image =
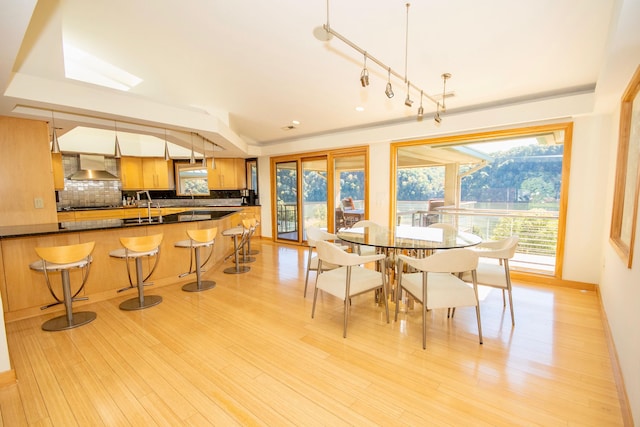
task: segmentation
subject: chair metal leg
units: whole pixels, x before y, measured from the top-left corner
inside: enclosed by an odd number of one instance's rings
[[[200,246],[194,247],[196,277],[196,281],[184,285],[182,288],[183,291],[192,292],[198,292],[214,288],[217,284],[213,281],[208,280],[204,281],[201,278],[202,268],[201,270],[200,250]]]
[[[239,262],[238,255],[239,249],[238,245],[237,234],[233,234],[234,246],[234,257],[235,267],[229,267],[223,270],[224,273],[231,274],[239,274],[244,273],[250,271],[250,267],[243,265]]]
[[[137,298],[132,298],[123,302],[119,305],[119,308],[126,311],[130,311],[143,309],[154,306],[162,302],[162,297],[157,295],[144,296],[144,283],[142,261],[142,257],[136,257],[136,272],[138,296]]]

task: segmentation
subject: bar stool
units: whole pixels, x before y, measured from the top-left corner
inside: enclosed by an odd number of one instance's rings
[[[247,244],[247,254],[250,255],[256,255],[260,253],[259,250],[253,249],[251,249],[251,239],[255,233],[256,230],[259,223],[259,221],[255,218],[250,218],[248,219],[250,228],[249,226],[250,233],[248,237]],[[243,226],[244,224],[244,219],[243,221]]]
[[[232,256],[234,257],[235,267],[229,267],[224,269],[223,272],[229,274],[238,274],[245,273],[250,271],[250,267],[241,264],[238,255],[240,249],[244,248],[244,239],[247,234],[245,230],[242,226],[238,226],[223,231],[222,234],[224,236],[232,236],[234,244],[234,249],[233,253],[227,256],[225,260]],[[241,240],[240,245],[238,241],[238,236],[241,236]]]
[[[92,261],[91,254],[95,246],[95,241],[84,243],[66,246],[44,247],[36,247],[35,251],[41,259],[30,264],[31,269],[43,272],[48,289],[56,302],[40,307],[44,309],[60,304],[64,304],[66,314],[49,320],[42,324],[41,328],[46,331],[59,331],[74,328],[88,323],[96,319],[96,313],[87,311],[72,312],[72,301],[85,300],[89,298],[76,296],[84,289]],[[76,268],[83,269],[82,281],[78,289],[73,295],[71,294],[70,275],[69,271]],[[61,300],[53,290],[50,279],[50,272],[61,272],[63,296]]]
[[[183,285],[182,290],[189,292],[197,292],[213,288],[215,287],[216,283],[209,280],[205,281],[201,280],[201,274],[204,270],[202,268],[210,259],[213,253],[214,249],[215,238],[217,233],[217,227],[212,228],[195,230],[187,230],[187,234],[189,239],[176,242],[173,246],[184,248],[194,249],[190,253],[190,263],[189,272],[181,274],[180,277],[196,272],[196,281]],[[200,263],[200,248],[209,247],[210,251],[204,262]],[[194,259],[195,261],[195,271],[194,268]]]
[[[240,246],[241,250],[241,256],[239,260],[242,263],[250,263],[256,261],[255,257],[250,256],[251,251],[250,246],[250,241],[251,237],[255,231],[255,219],[242,219],[242,226],[244,230],[241,241]]]
[[[153,273],[158,263],[160,252],[160,245],[163,238],[163,233],[153,235],[137,237],[121,237],[120,241],[123,247],[110,252],[109,255],[113,257],[120,258],[125,260],[130,285],[117,291],[120,292],[137,287],[139,297],[126,300],[119,305],[120,309],[129,311],[142,309],[157,305],[162,301],[162,297],[157,295],[144,296],[143,286],[153,284],[145,282]],[[143,273],[142,258],[151,256],[155,256],[155,261],[151,269],[147,275],[143,278]],[[136,265],[136,283],[134,286],[129,265],[129,259],[135,259]]]

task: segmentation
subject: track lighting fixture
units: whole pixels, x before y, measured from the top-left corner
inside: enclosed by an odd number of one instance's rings
[[[386,86],[385,93],[388,98],[393,98],[394,94],[391,83],[391,69],[389,66],[388,71],[388,81]]]
[[[117,159],[121,158],[121,150],[118,138],[117,129],[117,122],[114,121],[115,137],[115,144],[114,157]]]
[[[389,98],[393,98],[394,95],[391,83],[391,75],[403,81],[407,84],[407,95],[405,99],[405,105],[411,107],[413,103],[410,96],[410,90],[420,91],[421,105],[418,111],[418,120],[421,120],[424,114],[424,108],[422,105],[423,97],[435,104],[437,108],[435,119],[436,123],[440,123],[441,120],[440,113],[446,110],[444,99],[445,94],[446,82],[451,76],[450,72],[442,74],[443,82],[443,95],[442,103],[433,96],[428,95],[420,88],[410,82],[407,75],[407,67],[409,12],[410,3],[406,3],[406,22],[405,45],[405,71],[404,76],[397,72],[369,53],[330,27],[329,22],[329,0],[327,0],[327,21],[321,28],[317,28],[314,32],[315,37],[324,42],[329,41],[334,36],[344,43],[358,52],[364,55],[364,65],[361,73],[360,80],[362,87],[369,86],[369,72],[366,65],[367,58],[382,68],[388,71],[388,79],[385,91],[385,95]]]
[[[434,121],[437,126],[439,126],[441,122],[440,111],[440,104],[439,101],[437,104],[437,108],[436,113],[434,117]]]
[[[190,133],[191,143],[191,154],[189,163],[193,165],[194,164],[196,163],[195,158],[194,148],[193,141],[193,132]]]
[[[407,95],[404,103],[407,107],[411,107],[413,103],[413,102],[410,98],[410,82],[407,82]]]
[[[362,87],[365,87],[369,85],[369,73],[367,68],[366,67],[367,54],[368,53],[364,52],[364,64],[363,69],[360,76],[360,80]]]
[[[441,110],[444,111],[446,110],[445,102],[446,96],[446,82],[450,77],[451,79],[451,74],[449,73],[443,73],[441,77],[442,77],[443,81],[443,86],[442,101]]]
[[[52,142],[51,153],[57,154],[61,152],[58,139],[57,133],[57,129],[55,126],[55,121],[53,109],[51,113],[52,115]]]

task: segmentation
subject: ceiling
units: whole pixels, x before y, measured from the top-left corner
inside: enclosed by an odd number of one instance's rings
[[[222,156],[249,156],[265,145],[347,129],[416,120],[421,92],[411,90],[412,108],[405,107],[406,83],[400,78],[390,78],[395,95],[391,100],[384,95],[388,72],[369,59],[370,86],[363,88],[359,81],[364,55],[337,38],[321,42],[322,27],[329,19],[330,27],[437,100],[443,93],[441,74],[452,73],[447,83],[447,113],[552,96],[594,90],[605,58],[615,0],[487,0],[416,1],[407,9],[405,1],[369,0],[331,1],[328,8],[326,0],[243,0],[229,1],[195,0],[179,3],[174,0],[115,0],[5,0],[0,7],[3,46],[0,53],[1,115],[49,119],[54,109],[56,124],[64,135],[79,124],[111,130],[117,121],[118,129],[163,137],[166,128],[173,142],[187,146],[193,131],[219,145]],[[73,46],[142,80],[126,92],[65,78],[64,46]],[[435,104],[424,97],[425,127],[434,127]]]

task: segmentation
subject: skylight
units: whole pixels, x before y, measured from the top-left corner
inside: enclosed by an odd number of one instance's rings
[[[67,78],[124,91],[128,91],[143,81],[142,79],[119,68],[70,44],[65,42],[63,46],[65,74]]]

